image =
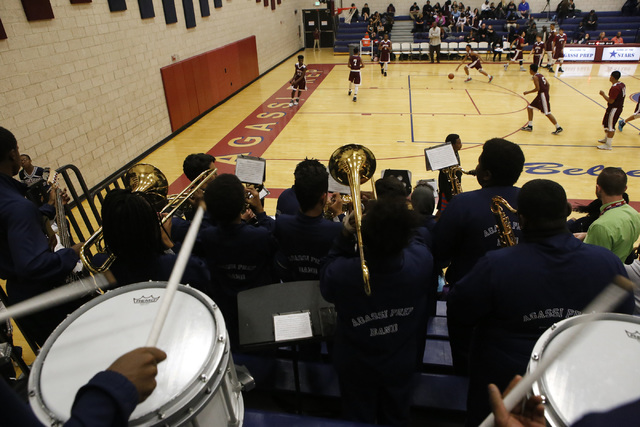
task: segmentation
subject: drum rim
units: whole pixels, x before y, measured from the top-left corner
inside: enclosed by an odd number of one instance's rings
[[[591,313],[578,315],[555,323],[544,332],[537,341],[533,349],[527,369],[528,372],[533,372],[536,368],[550,342],[554,339],[562,332],[581,323],[586,316],[595,318],[593,321],[605,320],[610,321],[624,321],[628,323],[633,323],[640,324],[640,317],[627,314],[617,313]],[[545,417],[548,424],[552,427],[564,427],[569,425],[568,420],[552,405],[550,405],[550,399],[547,392],[548,388],[545,377],[542,377],[533,384],[531,392],[535,395],[541,395],[545,397]]]
[[[223,375],[216,374],[223,361],[229,361],[229,342],[224,318],[217,305],[212,299],[202,292],[188,285],[181,285],[176,290],[186,293],[202,302],[210,311],[215,321],[216,327],[213,350],[202,365],[200,374],[184,387],[181,393],[154,410],[128,421],[130,425],[139,425],[153,421],[171,422],[175,417],[187,419],[199,412],[214,395],[221,382]],[[40,385],[41,373],[44,362],[53,345],[60,336],[72,323],[85,313],[102,302],[122,294],[142,289],[150,289],[155,288],[166,289],[168,282],[164,281],[147,281],[127,285],[113,289],[87,302],[66,317],[55,329],[41,348],[32,367],[28,382],[29,403],[40,420],[54,425],[64,423],[45,404]],[[201,395],[207,399],[197,404],[197,409],[185,416],[180,409],[187,406],[182,402],[191,402]],[[203,385],[208,392],[198,391],[196,385]],[[206,381],[201,380],[202,375],[206,375]]]

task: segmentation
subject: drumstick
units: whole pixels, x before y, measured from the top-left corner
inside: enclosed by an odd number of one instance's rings
[[[609,312],[617,306],[627,297],[628,297],[634,286],[633,282],[619,275],[582,311],[586,314],[595,312],[597,314],[580,317],[580,323],[570,331],[565,332],[565,339],[562,345],[557,345],[548,349],[545,353],[544,358],[540,359],[535,371],[529,373],[513,388],[511,392],[504,397],[504,405],[507,411],[511,411],[526,395],[536,381],[543,375],[545,371],[563,352],[580,339],[584,339],[583,332],[584,328],[592,321],[603,317],[604,312]],[[492,412],[485,419],[479,427],[493,427],[495,419]]]
[[[95,275],[91,278],[84,278],[54,289],[8,307],[5,311],[0,312],[0,323],[10,318],[18,318],[59,305],[64,303],[90,294],[99,289],[108,289],[112,287],[116,284],[115,279],[109,272],[110,278],[102,274]]]
[[[204,212],[203,206],[199,206],[191,223],[171,274],[168,283],[163,299],[146,344],[147,347],[155,347],[166,318],[174,296],[185,269],[195,242],[197,234],[200,228]]]

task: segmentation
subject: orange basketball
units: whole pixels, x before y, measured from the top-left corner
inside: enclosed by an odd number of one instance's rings
[[[452,79],[454,79],[454,75],[455,74],[452,73],[448,74],[448,78],[451,80]]]

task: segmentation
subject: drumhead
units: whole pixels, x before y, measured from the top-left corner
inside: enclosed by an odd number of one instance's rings
[[[546,397],[545,414],[548,424],[554,427],[571,425],[588,413],[607,411],[640,398],[640,370],[637,365],[640,358],[640,318],[629,315],[611,314],[597,314],[602,317],[588,323],[581,333],[583,337],[566,349],[533,386],[533,393]],[[550,328],[540,337],[534,348],[528,370],[533,372],[546,353],[565,342],[568,335],[566,331],[578,326],[585,315],[561,321]]]
[[[145,282],[118,288],[92,300],[74,312],[56,329],[46,342],[36,360],[29,381],[30,403],[37,415],[45,424],[68,420],[76,392],[98,372],[104,370],[122,354],[145,345],[165,291],[166,282]],[[137,406],[130,418],[130,425],[149,425],[161,421],[168,424],[196,414],[213,395],[223,377],[218,368],[227,365],[229,356],[227,335],[223,317],[214,302],[204,294],[192,288],[180,285],[176,293],[157,344],[169,357],[158,365],[157,387],[145,402]]]

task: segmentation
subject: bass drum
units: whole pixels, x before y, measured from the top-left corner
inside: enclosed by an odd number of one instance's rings
[[[615,314],[601,314],[597,320],[589,322],[581,333],[582,337],[564,351],[533,386],[533,394],[542,396],[545,400],[545,415],[548,425],[555,427],[562,427],[571,425],[588,413],[607,411],[640,398],[640,369],[638,365],[640,358],[640,318],[631,315]],[[581,324],[584,315],[564,320],[552,326],[538,340],[534,348],[528,368],[528,372],[534,372],[546,353],[565,342],[569,331]]]
[[[200,291],[181,285],[175,295],[157,345],[167,353],[167,359],[158,365],[157,387],[147,399],[136,407],[129,420],[129,424],[135,426],[169,426],[190,425],[217,426],[242,425],[244,410],[242,397],[229,347],[228,336],[222,314],[214,302]],[[104,370],[121,355],[145,344],[165,292],[167,282],[145,282],[119,288],[94,299],[71,314],[47,340],[35,362],[29,380],[29,397],[31,406],[40,420],[47,425],[62,423],[69,419],[72,405],[76,392],[98,372]]]

